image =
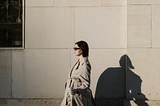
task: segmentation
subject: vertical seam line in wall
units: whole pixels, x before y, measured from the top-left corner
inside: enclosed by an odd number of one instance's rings
[[[127,55],[128,45],[128,4],[127,0],[126,1],[126,53]]]
[[[128,51],[128,4],[127,0],[126,1],[126,52],[127,50],[126,55]]]
[[[11,50],[11,99],[12,97],[12,85],[13,81],[12,76],[12,51],[14,50]]]
[[[70,66],[69,69],[71,66],[71,50],[73,49],[69,49],[70,51]]]
[[[102,0],[101,1],[101,8],[102,6]]]
[[[153,19],[152,13],[153,15],[152,11],[153,5],[151,4],[151,48],[154,48],[152,46],[153,46],[152,42],[153,38],[153,31],[152,28],[153,30],[152,26],[153,21],[152,17]]]
[[[126,1],[126,55],[128,51],[128,4],[127,0]]]
[[[25,1],[27,0],[23,0],[24,4],[23,10],[24,14],[23,12],[24,16],[23,15],[24,19],[23,18],[24,22],[23,25],[24,23],[23,28],[24,26],[23,38],[24,48],[25,50],[25,38],[26,26],[25,28],[26,24],[25,26],[26,18],[26,6],[24,5],[26,5]]]
[[[127,99],[127,54],[125,57],[125,99]]]
[[[126,1],[126,54],[128,54],[128,4],[127,0]],[[125,73],[125,99],[127,99],[127,59],[124,61],[126,61],[125,64],[126,62]]]
[[[74,5],[74,44],[75,42],[75,35],[76,37],[75,32],[76,26],[75,21],[76,23],[75,19],[76,21],[76,15],[75,17],[76,11],[76,7]]]

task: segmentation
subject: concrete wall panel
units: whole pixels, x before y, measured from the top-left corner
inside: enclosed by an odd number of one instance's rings
[[[27,6],[54,6],[54,0],[26,0]]]
[[[138,99],[145,100],[143,99],[154,100],[159,100],[160,98],[160,90],[159,92],[160,86],[160,80],[159,82],[160,75],[160,71],[159,73],[160,67],[160,49],[156,49],[140,48],[129,48],[127,49],[128,57],[129,57],[133,67],[134,67],[134,69],[128,68],[127,73],[127,91],[128,89],[127,98],[130,99]]]
[[[102,0],[102,6],[125,6],[127,2],[125,1],[127,0]]]
[[[160,1],[158,0],[127,0],[127,3],[130,4],[160,4]]]
[[[55,8],[47,7],[49,8],[27,8],[27,12],[26,31],[26,37],[25,35],[26,41],[26,48],[71,48],[74,42],[74,8],[70,7],[66,7],[62,8],[59,7]]]
[[[18,51],[13,51],[13,58],[12,62],[13,66],[13,87],[12,91],[14,99],[15,98],[62,98],[64,94],[64,85],[67,78],[67,70],[69,69],[70,65],[70,50],[66,49],[53,49],[49,50],[45,49],[27,49],[23,51],[17,50]]]
[[[127,28],[128,26],[127,35],[127,43],[128,47],[151,47],[151,37],[152,39],[151,32],[151,6],[149,5],[128,5],[127,12],[127,16],[128,14],[127,19],[128,24]]]
[[[153,22],[152,26],[153,30],[152,35],[153,35],[152,40],[152,47],[156,47],[160,48],[160,41],[159,43],[160,35],[159,37],[160,33],[160,26],[159,28],[160,24],[160,11],[159,13],[160,9],[160,5],[153,5],[152,8],[152,24]]]
[[[90,60],[92,67],[91,76],[92,74],[91,81],[91,86],[93,90],[94,97],[97,98],[123,98],[124,96],[124,86],[125,88],[124,81],[124,73],[123,68],[125,67],[122,68],[119,63],[120,63],[121,58],[125,53],[126,55],[126,49],[91,49],[90,52]]]
[[[11,73],[12,68],[11,63],[12,56],[11,54],[11,50],[3,50],[5,51],[0,51],[0,98],[10,98],[11,96],[11,79],[12,79],[11,75],[12,71]]]
[[[90,47],[93,48],[126,48],[126,8],[124,7],[106,7],[98,8],[100,7],[88,8],[79,8],[77,7],[75,11],[75,40],[77,41],[81,39],[84,40],[88,41],[90,43]]]
[[[101,0],[55,0],[55,6],[101,6]]]
[[[13,77],[12,89],[13,97],[18,98],[23,98],[25,93],[26,86],[24,86],[25,84],[25,67],[29,67],[27,66],[25,66],[25,58],[24,60],[25,56],[24,58],[25,51],[23,50],[24,51],[20,50],[16,50],[12,51],[12,79]]]

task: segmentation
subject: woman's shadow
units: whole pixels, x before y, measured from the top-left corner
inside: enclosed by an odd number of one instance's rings
[[[142,81],[140,77],[132,71],[130,70],[134,68],[130,59],[127,55],[123,55],[120,59],[119,63],[120,65],[120,67],[112,67],[108,68],[103,72],[99,78],[97,85],[96,91],[95,94],[95,99],[125,99],[125,106],[131,106],[130,101],[128,100],[132,100],[139,106],[150,106],[144,101],[147,100],[148,100],[145,96],[141,91],[141,85]],[[101,106],[101,104],[97,104],[99,105]]]

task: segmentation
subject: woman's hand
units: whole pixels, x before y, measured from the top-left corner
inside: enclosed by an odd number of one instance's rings
[[[74,89],[72,91],[71,89],[71,94],[74,95],[78,92],[76,91],[78,90]]]

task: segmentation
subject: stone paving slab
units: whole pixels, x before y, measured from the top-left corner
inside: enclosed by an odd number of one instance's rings
[[[62,99],[0,99],[0,106],[60,106],[62,101]],[[96,99],[95,102],[96,102],[96,106],[160,106],[160,100],[138,100],[136,101],[132,100],[116,99]]]

